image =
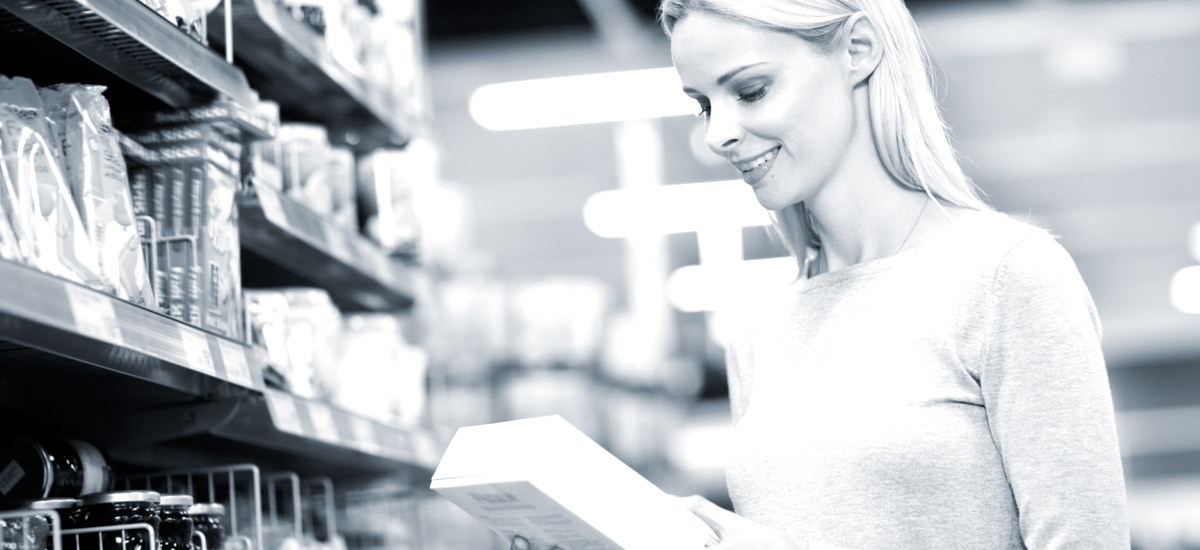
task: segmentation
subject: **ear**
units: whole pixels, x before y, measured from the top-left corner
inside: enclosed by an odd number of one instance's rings
[[[882,41],[874,24],[865,13],[860,12],[851,16],[844,24],[842,28],[843,36],[843,44],[847,53],[849,75],[855,85],[865,80],[876,70],[883,56],[883,46]]]

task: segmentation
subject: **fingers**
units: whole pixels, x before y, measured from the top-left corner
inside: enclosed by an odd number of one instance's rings
[[[719,538],[724,538],[726,529],[732,518],[737,518],[736,515],[712,503],[703,497],[697,495],[693,495],[688,497],[680,497],[680,501],[692,512],[709,526]]]
[[[514,536],[511,542],[509,550],[530,550],[530,544],[527,540],[522,537],[518,536]]]

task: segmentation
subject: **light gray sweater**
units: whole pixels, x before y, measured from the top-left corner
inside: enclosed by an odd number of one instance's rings
[[[850,549],[1130,549],[1125,492],[1110,390],[1101,350],[1099,320],[1092,300],[1070,256],[1047,232],[1001,214],[972,212],[957,216],[948,230],[911,250],[792,283],[783,294],[753,308],[753,316],[728,348],[730,389],[737,441],[726,479],[737,513],[815,543]]]

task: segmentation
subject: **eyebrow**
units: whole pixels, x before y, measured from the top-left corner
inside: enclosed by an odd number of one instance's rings
[[[747,69],[767,63],[765,62],[758,62],[736,68],[725,73],[717,79],[717,85],[723,85],[739,73]],[[684,87],[683,90],[685,93],[694,94],[699,93],[695,90],[688,87]]]

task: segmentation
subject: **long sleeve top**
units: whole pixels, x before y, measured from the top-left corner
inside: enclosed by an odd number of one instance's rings
[[[1124,482],[1097,311],[1072,259],[1049,233],[996,212],[969,212],[956,217],[948,230],[910,250],[791,283],[781,295],[761,303],[727,350],[731,401],[736,427],[734,455],[726,474],[736,512],[824,547],[855,549],[1129,549]]]

